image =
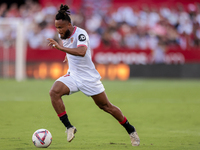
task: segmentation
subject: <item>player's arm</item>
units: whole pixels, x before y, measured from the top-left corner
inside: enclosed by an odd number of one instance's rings
[[[80,46],[76,48],[68,48],[59,46],[59,47],[54,46],[56,47],[54,48],[58,48],[57,49],[72,55],[79,56],[80,56],[84,57],[86,53],[87,49],[85,46]]]
[[[81,56],[84,57],[86,53],[87,49],[88,48],[84,46],[80,46],[76,48],[67,48],[60,45],[54,40],[50,38],[46,39],[50,41],[49,42],[48,46],[50,46],[57,49],[69,54],[77,56]]]

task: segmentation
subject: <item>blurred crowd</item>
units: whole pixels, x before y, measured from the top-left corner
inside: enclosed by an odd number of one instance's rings
[[[146,5],[137,6],[129,4],[129,5],[114,6],[110,0],[103,0],[99,1],[91,0],[83,0],[83,5],[78,10],[71,5],[71,17],[74,25],[85,29],[88,33],[90,37],[91,48],[94,49],[100,47],[105,49],[109,48],[124,49],[141,49],[139,50],[151,49],[159,52],[159,49],[165,50],[167,48],[175,48],[179,47],[184,50],[188,50],[191,48],[200,48],[200,4],[190,4],[186,6],[180,3],[170,7],[165,5],[158,7]],[[22,18],[24,22],[24,33],[25,31],[28,46],[34,49],[37,48],[47,48],[47,38],[53,38],[58,40],[58,36],[54,24],[55,15],[57,14],[59,7],[49,3],[44,7],[35,1],[27,0],[24,5],[18,6],[15,2],[8,8],[6,3],[0,4],[0,18]],[[13,25],[11,28],[7,29],[0,24],[0,46],[6,41],[10,41],[9,44],[13,45],[15,41],[16,35]]]

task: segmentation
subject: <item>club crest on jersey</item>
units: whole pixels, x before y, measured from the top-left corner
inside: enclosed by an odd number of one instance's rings
[[[73,43],[73,36],[71,39],[71,43]]]
[[[86,40],[86,36],[84,34],[80,34],[78,38],[80,42],[81,41],[85,41]]]

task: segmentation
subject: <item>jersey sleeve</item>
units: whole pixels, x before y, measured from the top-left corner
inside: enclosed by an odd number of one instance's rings
[[[82,46],[88,47],[89,36],[88,35],[86,31],[82,31],[83,32],[79,32],[77,35],[77,47]]]

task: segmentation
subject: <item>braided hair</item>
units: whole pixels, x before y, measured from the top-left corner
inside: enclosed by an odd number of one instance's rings
[[[59,19],[69,21],[71,24],[71,18],[69,16],[70,14],[69,7],[66,5],[61,4],[60,9],[57,14],[55,18],[57,20],[61,20]]]

